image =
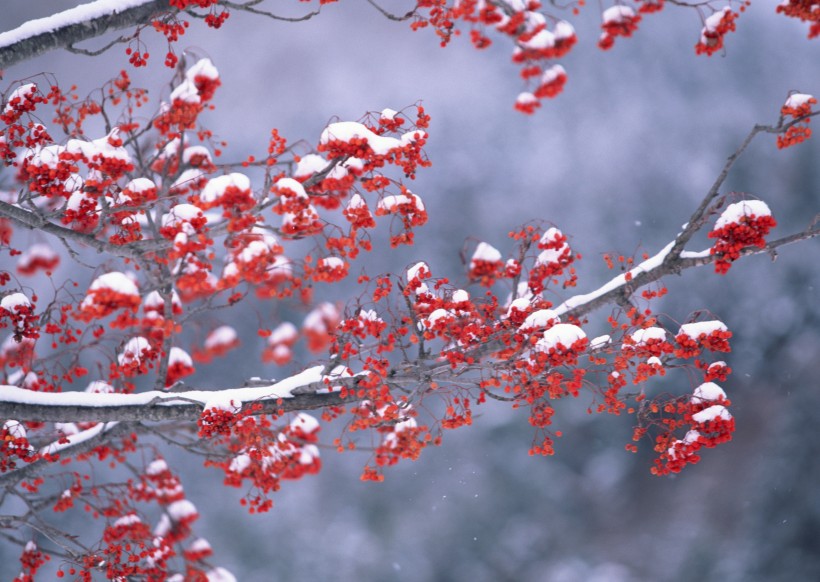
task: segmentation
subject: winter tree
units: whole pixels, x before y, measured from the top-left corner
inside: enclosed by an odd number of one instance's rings
[[[737,162],[753,142],[770,139],[782,150],[809,139],[817,101],[810,93],[783,87],[783,101],[771,104],[771,121],[747,130],[688,216],[669,217],[667,244],[631,255],[602,254],[600,279],[587,281],[576,269],[589,248],[543,216],[510,231],[503,249],[478,237],[451,249],[464,257],[462,271],[438,272],[424,255],[385,274],[368,269],[367,254],[388,255],[415,243],[428,219],[427,194],[414,186],[417,175],[437,171],[424,149],[437,127],[422,102],[329,121],[317,135],[286,137],[273,127],[253,127],[267,147],[241,160],[208,127],[214,114],[247,124],[240,111],[222,110],[213,103],[221,88],[220,55],[184,48],[188,27],[222,28],[232,14],[294,22],[318,17],[329,0],[293,3],[202,0],[97,0],[0,34],[0,66],[4,81],[0,103],[0,253],[0,310],[2,382],[0,389],[0,536],[20,548],[20,580],[32,580],[47,561],[60,577],[84,580],[234,580],[211,545],[196,532],[201,508],[186,498],[186,475],[166,459],[180,451],[199,458],[229,486],[241,491],[243,512],[268,513],[283,482],[310,478],[321,470],[321,455],[340,453],[361,466],[361,480],[381,481],[398,462],[414,460],[489,407],[509,407],[533,427],[533,441],[520,444],[534,456],[554,455],[561,432],[552,428],[559,399],[596,414],[617,415],[634,430],[624,454],[648,447],[656,457],[646,469],[659,476],[676,474],[733,436],[730,328],[705,306],[695,313],[666,313],[656,307],[667,293],[666,280],[693,271],[719,278],[751,254],[775,258],[782,248],[820,235],[817,219],[807,215],[803,229],[778,233],[775,202],[725,188]],[[478,49],[501,45],[512,54],[509,106],[535,118],[546,108],[561,108],[563,88],[585,72],[560,64],[570,52],[613,49],[664,10],[692,16],[693,51],[705,58],[726,51],[749,3],[636,0],[602,8],[599,39],[579,38],[572,22],[599,14],[582,1],[565,5],[503,0],[420,0],[401,4],[368,2],[386,25],[419,28],[418,43],[448,44],[463,35]],[[263,343],[241,385],[213,385],[208,372],[245,363],[247,330],[230,325],[242,309],[258,313],[256,330]],[[122,61],[103,85],[85,97],[72,85],[90,56],[119,54]],[[19,64],[58,48],[77,53],[77,68],[16,79]],[[771,15],[807,21],[809,38],[820,34],[820,4],[815,0],[784,0]],[[650,387],[662,377],[674,378],[678,391],[664,394]],[[132,78],[148,70],[153,86],[142,87]],[[150,53],[159,38],[165,55]]]

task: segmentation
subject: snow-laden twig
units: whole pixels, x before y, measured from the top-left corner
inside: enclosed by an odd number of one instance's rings
[[[615,277],[597,289],[587,294],[572,296],[554,309],[558,316],[581,317],[607,304],[616,303],[620,300],[627,299],[637,290],[666,276],[679,274],[683,270],[712,264],[718,259],[718,255],[711,254],[709,249],[699,252],[682,252],[678,258],[673,261],[667,261],[674,242],[667,245],[658,253],[628,271]],[[814,224],[807,229],[770,242],[764,247],[748,247],[740,252],[741,256],[747,256],[759,254],[776,254],[776,250],[780,247],[820,236],[820,226]]]
[[[321,375],[324,366],[315,366],[271,385],[224,389],[215,391],[193,390],[174,392],[152,391],[136,394],[72,392],[52,393],[38,392],[12,386],[0,386],[0,418],[14,418],[19,420],[69,422],[154,421],[181,420],[196,420],[212,402],[235,402],[237,408],[258,404],[257,413],[285,412],[312,409],[340,404],[341,400],[336,393],[328,390],[328,381],[334,386],[354,386],[361,378],[326,378]]]
[[[60,453],[68,457],[72,457],[85,453],[114,439],[130,433],[134,427],[133,423],[121,423],[113,422],[98,426],[102,428],[94,427],[75,436],[75,442],[61,445]],[[39,459],[9,472],[0,474],[0,488],[17,483],[22,480],[38,474],[55,463],[45,459]]]
[[[772,126],[759,124],[754,126],[738,148],[729,156],[720,173],[682,230],[675,239],[674,244],[665,258],[665,262],[674,262],[684,250],[686,245],[705,223],[708,216],[707,212],[720,193],[720,190],[735,164],[758,134],[762,133],[773,134],[783,134],[791,127],[807,120],[820,112],[816,112],[786,122],[781,118],[778,124]]]
[[[0,71],[12,65],[35,57],[55,49],[68,47],[80,42],[103,35],[107,32],[149,22],[157,16],[170,9],[170,0],[97,0],[47,17],[26,22],[17,28],[0,34]]]

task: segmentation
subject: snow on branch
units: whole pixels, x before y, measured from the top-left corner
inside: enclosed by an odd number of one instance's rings
[[[170,9],[170,0],[97,0],[47,17],[30,21],[13,30],[0,33],[0,72],[10,66],[58,48],[65,48],[79,42],[100,36],[112,30],[117,30],[148,22],[153,18]]]
[[[230,403],[238,409],[250,404],[259,405],[258,413],[285,412],[304,410],[336,405],[342,401],[338,394],[329,389],[330,378],[322,374],[324,366],[315,366],[281,381],[268,385],[226,389],[214,391],[196,390],[173,392],[152,391],[135,394],[74,392],[46,393],[0,384],[0,418],[12,418],[29,421],[87,422],[197,420],[204,409]],[[340,378],[332,377],[333,386],[345,384],[354,385],[359,378]]]
[[[782,115],[777,125],[766,125],[758,124],[754,126],[738,148],[727,159],[723,168],[711,187],[682,230],[678,235],[673,246],[669,252],[669,260],[676,260],[683,251],[686,245],[694,235],[703,225],[708,216],[708,211],[713,202],[718,198],[721,188],[728,177],[734,165],[758,134],[763,133],[783,135],[788,133],[796,126],[817,115],[820,111],[811,113],[810,111],[788,120]]]
[[[686,269],[708,265],[719,261],[719,256],[711,253],[709,249],[699,252],[683,251],[678,258],[673,258],[670,252],[674,244],[674,240],[655,255],[647,259],[625,273],[620,274],[590,293],[572,296],[554,309],[557,316],[581,317],[605,305],[628,299],[635,291],[668,275],[677,274]],[[739,252],[741,257],[755,254],[769,254],[776,257],[776,250],[780,247],[820,236],[820,224],[815,223],[805,230],[770,242],[763,247],[747,247]]]

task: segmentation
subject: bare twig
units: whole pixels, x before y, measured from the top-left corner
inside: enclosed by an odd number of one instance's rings
[[[407,12],[403,15],[399,15],[389,12],[380,5],[374,0],[367,0],[367,2],[384,16],[390,20],[395,21],[404,21],[412,17],[416,14],[416,10],[411,10]]]
[[[294,22],[301,22],[306,21],[320,14],[321,8],[303,15],[294,17],[289,17],[280,15],[267,11],[254,8],[260,2],[254,1],[243,3],[237,3],[223,0],[220,4],[230,9],[247,12],[256,15],[267,17],[277,21]],[[199,14],[191,13],[192,16],[199,17]]]

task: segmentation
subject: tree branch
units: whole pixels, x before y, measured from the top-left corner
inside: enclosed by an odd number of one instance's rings
[[[32,212],[0,200],[0,216],[8,218],[24,228],[38,230],[57,237],[64,241],[71,240],[88,246],[99,252],[130,259],[137,260],[142,259],[145,252],[158,250],[167,245],[167,241],[142,241],[125,245],[117,245],[97,239],[92,236],[58,225]]]
[[[570,317],[581,317],[605,305],[630,296],[637,290],[668,275],[678,274],[684,269],[712,264],[720,256],[712,254],[708,250],[700,252],[682,252],[678,258],[672,261],[666,260],[674,244],[674,240],[656,254],[625,273],[620,274],[593,292],[583,295],[575,295],[554,309],[558,315]],[[820,236],[820,225],[814,223],[805,230],[770,242],[764,247],[747,247],[740,252],[741,256],[746,256],[765,253],[774,254],[779,247]]]
[[[114,438],[125,435],[133,431],[133,423],[121,423],[113,422],[103,426],[89,438],[82,439],[75,443],[63,446],[58,452],[65,452],[69,458],[88,452]],[[31,476],[38,474],[49,466],[53,466],[54,462],[43,459],[39,459],[12,471],[0,475],[0,487],[5,487],[16,483]]]
[[[718,196],[721,188],[728,177],[732,168],[758,134],[762,133],[775,134],[785,133],[788,129],[816,115],[820,112],[814,112],[787,122],[781,117],[777,125],[771,126],[759,124],[755,125],[739,147],[728,158],[722,170],[701,202],[684,227],[682,232],[677,236],[671,249],[665,259],[666,262],[673,262],[677,260],[688,242],[702,226],[707,218],[706,213],[712,203]]]
[[[196,421],[210,402],[229,403],[236,402],[237,409],[263,414],[300,411],[340,405],[356,398],[343,399],[337,391],[328,391],[329,386],[355,388],[364,376],[340,378],[322,375],[326,366],[315,366],[277,383],[267,385],[210,391],[192,390],[177,392],[154,391],[136,394],[91,394],[82,392],[42,393],[12,386],[0,386],[0,418],[11,418],[22,421],[80,422]],[[668,275],[679,274],[682,270],[711,264],[719,257],[707,251],[682,253],[675,261],[669,262],[665,260],[674,244],[674,240],[656,254],[625,273],[619,275],[590,293],[571,297],[555,308],[557,315],[579,318],[608,304],[625,301],[637,290]],[[740,252],[743,256],[766,253],[774,255],[779,247],[820,236],[820,221],[815,220],[806,230],[769,242],[764,248],[749,247]],[[391,369],[390,382],[424,383],[419,378],[443,370],[454,376],[459,374],[447,363],[423,370],[421,360],[414,365]],[[498,349],[495,341],[477,347],[471,355],[481,358]]]
[[[108,32],[147,23],[161,14],[170,11],[170,0],[97,0],[44,18],[30,21],[13,30],[0,34],[0,79],[3,69],[55,49],[70,47],[79,42],[100,36]]]
[[[290,17],[278,15],[267,11],[257,9],[252,7],[260,2],[256,0],[244,3],[235,3],[228,0],[224,0],[220,3],[227,8],[246,12],[280,21],[291,22],[301,22],[306,21],[320,14],[321,8],[321,4],[318,9],[296,17]]]
[[[83,392],[44,393],[10,386],[0,386],[0,418],[11,418],[23,421],[83,422],[144,421],[197,420],[209,402],[229,403],[232,399],[244,410],[255,407],[253,412],[258,414],[299,411],[338,405],[344,402],[337,392],[327,392],[328,385],[353,387],[361,380],[361,376],[344,378],[320,377],[321,366],[316,366],[277,383],[267,386],[233,388],[214,391],[192,390],[177,392],[154,391],[136,394],[91,394]]]

